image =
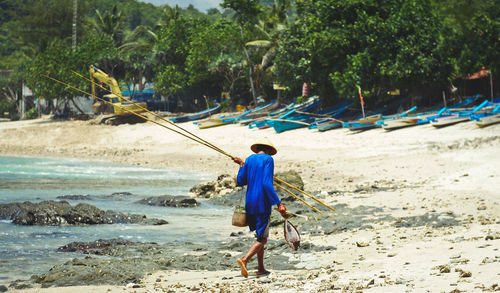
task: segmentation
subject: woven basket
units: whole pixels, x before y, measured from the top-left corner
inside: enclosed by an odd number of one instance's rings
[[[236,206],[232,217],[232,225],[235,226],[239,227],[243,227],[247,226],[246,215],[245,209],[244,207]]]

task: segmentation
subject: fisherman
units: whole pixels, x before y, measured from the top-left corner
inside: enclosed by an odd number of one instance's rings
[[[237,259],[237,263],[241,266],[241,274],[246,278],[248,277],[247,262],[257,253],[258,267],[257,276],[267,275],[270,273],[264,267],[264,254],[265,246],[269,233],[269,223],[273,204],[278,206],[278,210],[282,215],[286,215],[286,209],[279,198],[273,187],[274,167],[274,161],[271,156],[276,154],[277,150],[267,138],[264,139],[252,145],[251,149],[255,154],[248,157],[245,161],[237,157],[232,158],[234,162],[240,165],[237,177],[237,182],[238,186],[247,185],[246,200],[245,206],[247,222],[251,231],[255,231],[257,239],[242,258]]]

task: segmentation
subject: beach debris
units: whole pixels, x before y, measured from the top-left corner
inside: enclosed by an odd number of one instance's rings
[[[451,271],[450,266],[447,264],[443,264],[445,265],[440,265],[436,267],[434,267],[434,269],[438,269],[440,273],[450,273]]]
[[[369,246],[369,242],[365,240],[361,240],[356,242],[357,247],[365,247]]]

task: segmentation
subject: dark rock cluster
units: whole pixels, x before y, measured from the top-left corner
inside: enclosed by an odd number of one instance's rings
[[[80,203],[74,206],[70,205],[67,201],[54,201],[50,200],[37,203],[28,202],[18,203],[0,204],[0,219],[12,220],[13,224],[24,225],[54,226],[63,225],[83,225],[106,224],[124,223],[133,224],[158,225],[168,224],[165,220],[157,219],[149,219],[144,215],[122,213],[108,210],[107,212],[92,205],[84,203]]]
[[[177,196],[161,195],[163,196],[152,197],[148,197],[137,202],[143,204],[155,206],[174,207],[179,207],[183,208],[188,207],[195,207],[200,205],[195,199],[188,196]]]

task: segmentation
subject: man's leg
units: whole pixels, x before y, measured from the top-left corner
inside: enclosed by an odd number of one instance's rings
[[[266,270],[265,271],[264,262],[264,257],[265,245],[267,242],[267,238],[264,238],[262,242],[262,249],[257,252],[258,266],[258,270],[257,275],[266,275],[270,273]]]
[[[246,279],[248,276],[248,272],[246,267],[248,262],[253,256],[253,255],[257,254],[264,249],[264,244],[258,241],[255,241],[253,245],[250,248],[246,255],[241,258],[240,257],[237,261],[238,263],[241,267],[241,273]]]

